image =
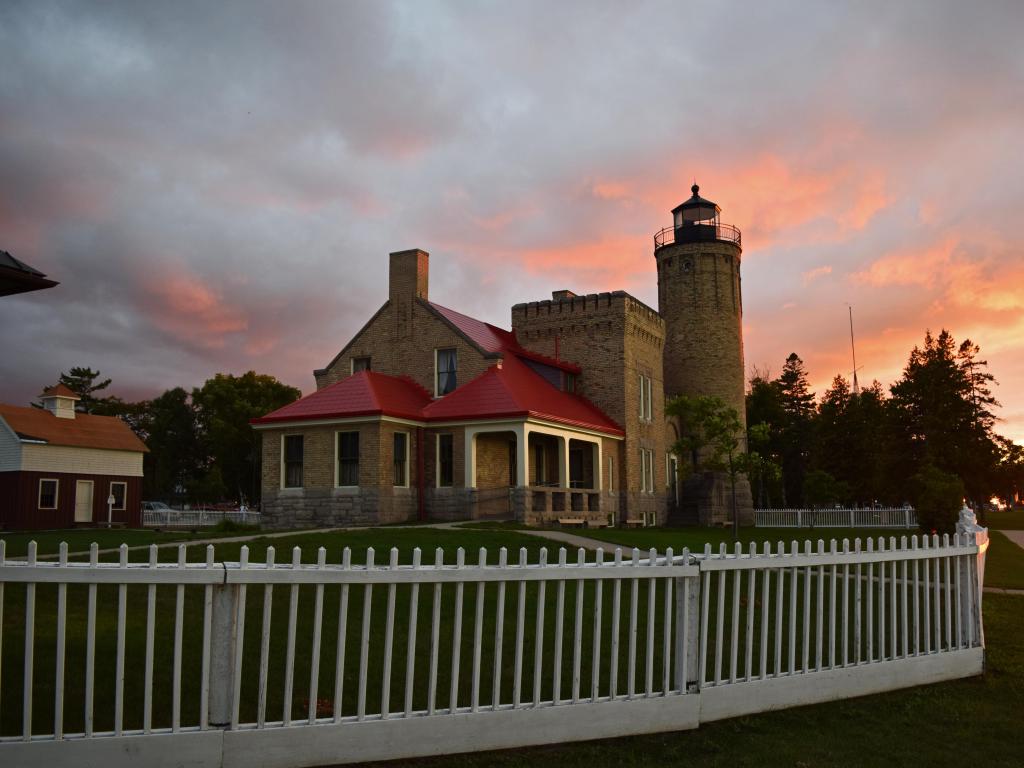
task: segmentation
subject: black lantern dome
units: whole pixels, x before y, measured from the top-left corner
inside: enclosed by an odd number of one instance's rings
[[[699,196],[699,187],[696,183],[691,187],[692,197],[673,210],[674,227],[678,229],[684,226],[700,224],[709,225],[717,224],[721,209],[717,204]]]
[[[673,225],[662,230],[655,235],[655,249],[674,243],[721,241],[740,244],[740,230],[731,225],[721,223],[720,218],[721,209],[717,204],[700,196],[698,186],[695,182],[691,188],[692,196],[687,200],[672,210]]]

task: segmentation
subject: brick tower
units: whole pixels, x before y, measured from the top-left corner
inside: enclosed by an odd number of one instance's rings
[[[666,400],[677,395],[714,395],[736,409],[745,425],[745,383],[742,333],[741,262],[741,233],[735,226],[720,223],[720,206],[699,196],[699,187],[694,183],[691,198],[673,210],[673,225],[658,232],[654,239],[659,291],[659,311],[666,325],[663,361]],[[714,473],[690,474],[682,487],[673,522],[711,524],[727,523],[732,521],[732,488],[727,475]],[[735,486],[741,525],[754,522],[750,484],[742,477]],[[669,427],[669,442],[672,438],[679,425]]]

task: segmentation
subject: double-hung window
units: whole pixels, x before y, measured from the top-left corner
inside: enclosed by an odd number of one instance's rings
[[[38,504],[38,509],[46,509],[55,510],[57,507],[59,481],[56,479],[40,479],[39,483]]]
[[[338,458],[337,481],[338,486],[347,486],[351,487],[359,485],[359,431],[339,432],[337,438],[337,454]]]
[[[286,435],[284,439],[284,488],[300,488],[303,484],[303,473],[304,443],[302,435]]]
[[[126,507],[126,482],[110,482],[110,495],[115,499],[111,510],[118,511],[124,511]]]
[[[457,385],[457,350],[453,348],[437,349],[435,353],[436,363],[436,375],[435,390],[437,396],[442,396],[454,391]]]
[[[639,416],[640,420],[650,422],[652,418],[652,378],[643,374],[639,374]]]
[[[454,469],[453,434],[439,434],[437,444],[438,474],[438,487],[450,487],[454,485]]]
[[[653,451],[649,449],[641,449],[641,491],[647,493],[654,493],[654,488]]]
[[[393,482],[394,486],[405,487],[409,485],[408,468],[409,436],[406,432],[396,432],[393,436],[393,461],[394,477]]]

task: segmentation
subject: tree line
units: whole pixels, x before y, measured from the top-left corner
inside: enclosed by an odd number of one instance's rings
[[[259,436],[250,426],[250,420],[299,399],[301,392],[271,376],[250,371],[242,375],[218,374],[190,391],[182,387],[171,388],[153,399],[133,402],[106,393],[113,380],[88,367],[74,367],[60,374],[59,381],[79,395],[78,410],[97,415],[115,416],[123,419],[150,449],[144,456],[143,498],[196,504],[226,501],[251,504],[258,502],[260,496],[261,456]]]
[[[949,530],[964,497],[982,511],[993,498],[1008,504],[1019,503],[1024,489],[1024,448],[995,432],[997,402],[991,389],[996,383],[977,345],[969,339],[958,343],[946,329],[936,335],[926,332],[923,344],[914,347],[899,380],[885,390],[878,380],[863,389],[838,374],[820,398],[811,390],[805,365],[797,353],[789,354],[778,377],[757,370],[750,379],[746,402],[746,431],[737,414],[716,398],[678,398],[667,405],[668,413],[681,419],[684,436],[674,448],[679,455],[699,457],[695,469],[745,474],[749,479],[756,508],[892,505],[913,504],[924,529]]]

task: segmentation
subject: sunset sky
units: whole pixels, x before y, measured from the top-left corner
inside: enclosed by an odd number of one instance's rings
[[[836,373],[851,371],[847,303],[854,306],[861,382],[892,383],[928,327],[976,340],[998,381],[1002,434],[1024,441],[1024,2],[833,3],[621,2],[80,3],[4,1],[0,12],[0,246],[62,283],[53,290],[0,299],[0,401],[24,404],[71,366],[88,365],[115,379],[111,392],[127,398],[149,397],[174,386],[196,386],[217,372],[265,371],[310,392],[313,369],[324,366],[386,298],[387,253],[416,246],[431,252],[431,299],[506,328],[512,303],[546,298],[562,287],[581,293],[623,289],[657,307],[652,238],[695,181],[742,232],[746,363],[776,375],[790,351],[803,356],[819,395]]]

